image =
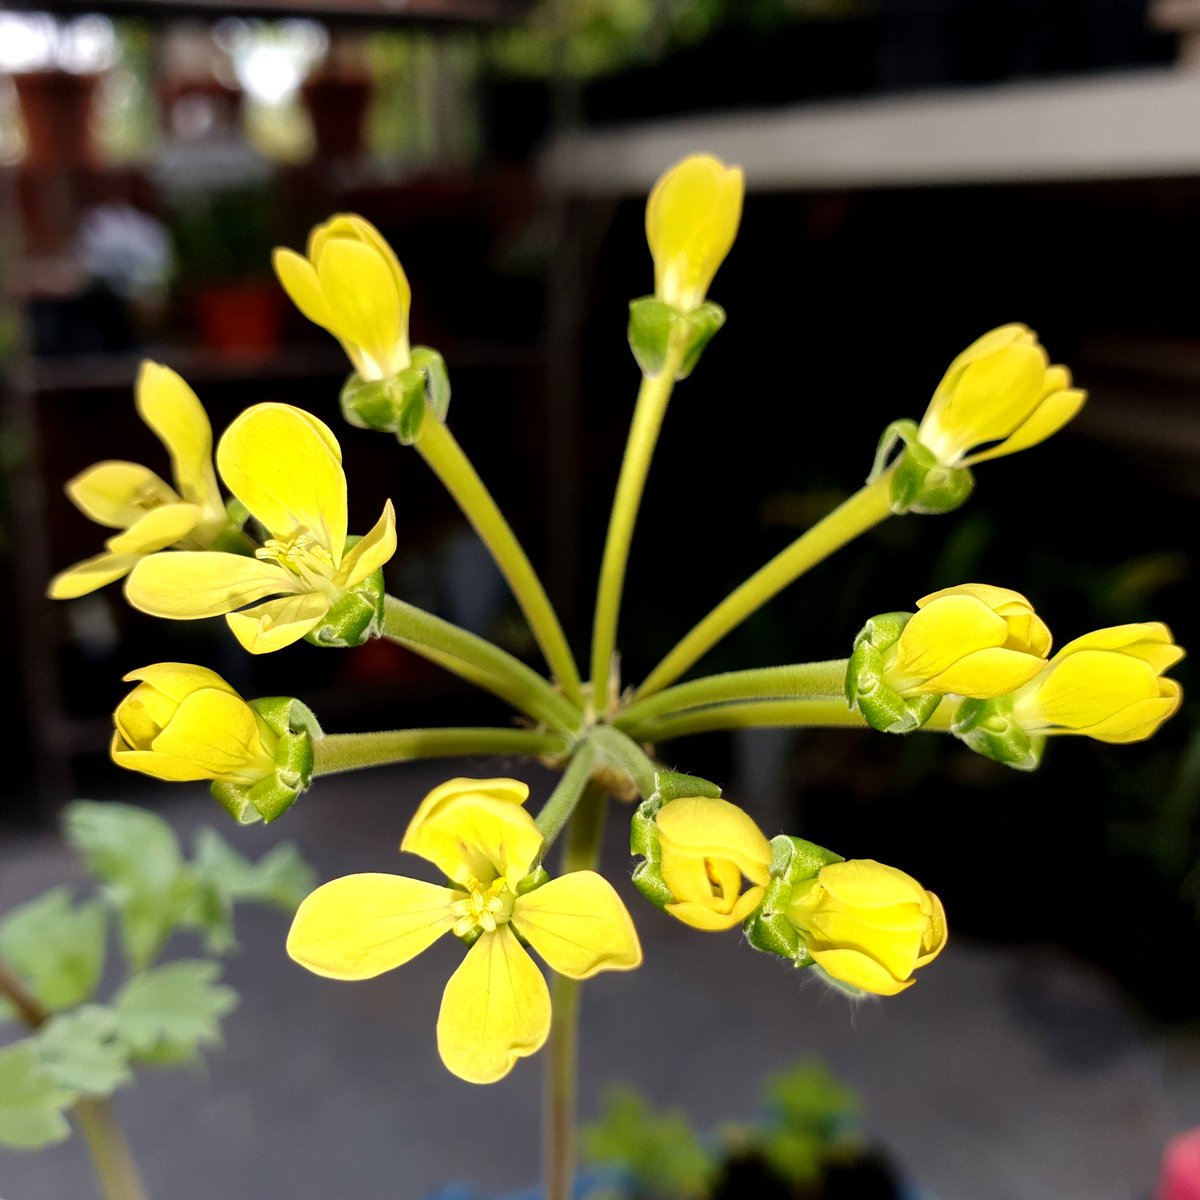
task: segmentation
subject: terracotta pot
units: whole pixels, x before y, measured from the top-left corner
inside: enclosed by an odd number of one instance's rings
[[[94,96],[100,76],[92,74],[74,74],[54,69],[17,74],[13,76],[21,106],[28,140],[26,166],[37,168],[85,167],[95,164],[96,158],[91,129]]]
[[[317,75],[302,86],[301,94],[312,124],[317,158],[321,160],[354,160],[361,156],[365,147],[366,120],[372,93],[372,83],[364,76]]]
[[[278,287],[273,282],[253,280],[221,283],[198,287],[193,295],[192,304],[202,344],[219,352],[250,356],[264,356],[279,347],[282,321],[282,303]]]

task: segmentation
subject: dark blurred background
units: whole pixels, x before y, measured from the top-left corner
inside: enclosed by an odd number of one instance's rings
[[[992,325],[1024,320],[1092,395],[1085,413],[1050,445],[982,467],[971,504],[952,516],[893,520],[793,587],[711,653],[706,670],[844,656],[863,620],[944,586],[979,579],[1024,590],[1063,643],[1095,626],[1165,619],[1185,646],[1197,642],[1196,528],[1200,510],[1200,73],[1192,74],[1200,5],[1134,0],[612,0],[535,5],[516,0],[413,0],[399,13],[365,0],[270,5],[143,1],[94,12],[0,12],[0,187],[5,308],[0,330],[4,398],[0,666],[10,699],[0,832],[47,821],[70,794],[150,796],[150,783],[117,772],[105,752],[122,673],[155,660],[202,661],[249,695],[300,694],[331,730],[503,720],[500,708],[385,642],[338,654],[305,645],[255,661],[239,652],[220,621],[162,624],[128,609],[117,585],[67,604],[41,598],[51,573],[98,551],[104,535],[63,498],[62,483],[99,458],[130,458],[166,473],[166,456],[133,411],[132,382],[142,355],[171,364],[196,388],[219,432],[246,403],[282,399],[334,423],[349,466],[353,529],[366,529],[389,495],[397,504],[401,549],[388,568],[389,589],[535,657],[516,611],[464,522],[414,454],[339,421],[336,394],[348,367],[334,343],[290,308],[268,272],[271,245],[301,246],[310,226],[336,210],[365,214],[394,244],[413,282],[413,338],[445,353],[455,390],[450,421],[537,563],[584,658],[597,561],[638,375],[623,343],[628,300],[653,287],[642,227],[645,190],[658,172],[690,150],[713,149],[749,167],[740,238],[711,291],[730,319],[672,403],[633,549],[621,639],[626,681],[634,682],[728,590],[862,482],[885,423],[919,415],[951,357]],[[1200,725],[1191,702],[1151,743],[1122,749],[1062,738],[1034,777],[1018,775],[932,735],[897,740],[848,732],[696,737],[666,750],[672,764],[723,781],[738,802],[843,853],[901,864],[944,896],[959,932],[1004,942],[1055,942],[1111,971],[1147,1014],[1176,1021],[1200,1018],[1200,995],[1163,966],[1200,952]],[[965,122],[954,145],[938,140],[940,120]]]

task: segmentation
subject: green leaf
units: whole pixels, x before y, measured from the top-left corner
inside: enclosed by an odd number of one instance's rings
[[[28,1038],[0,1050],[0,1144],[18,1148],[35,1148],[67,1138],[71,1128],[61,1111],[77,1098],[57,1083],[52,1075],[41,1063],[33,1039]]]
[[[204,960],[182,960],[146,970],[135,976],[119,991],[114,1002],[118,1023],[118,1033],[135,1058],[160,1062],[179,1062],[193,1059],[201,1046],[220,1043],[219,1020],[237,1004],[237,994],[230,988],[215,982],[220,972],[219,964]]]
[[[10,912],[0,926],[0,954],[22,978],[39,1001],[49,1009],[56,1010],[71,1007],[90,998],[99,982],[104,963],[107,922],[103,906],[93,901],[75,905],[69,888],[61,887],[51,890]]]
[[[111,1008],[87,1004],[74,1012],[56,1016],[38,1031],[33,1039],[41,1062],[60,1086],[83,1095],[105,1097],[132,1078],[128,1063],[128,1048],[118,1036],[118,1016]]]
[[[222,953],[235,944],[232,927],[233,908],[236,903],[247,902],[271,905],[291,915],[316,884],[315,873],[291,843],[279,844],[256,862],[247,859],[209,827],[197,834],[193,863],[200,886],[200,896],[195,916],[205,932],[207,948],[213,953]]]
[[[177,837],[164,820],[145,810],[125,804],[78,801],[68,807],[63,818],[67,842],[82,855],[89,871],[106,885],[106,895],[119,912],[124,949],[132,969],[140,970],[152,963],[173,931],[183,920],[195,902],[196,880],[183,862]]]

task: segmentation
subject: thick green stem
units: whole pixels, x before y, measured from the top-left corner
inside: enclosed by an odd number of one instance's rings
[[[576,1116],[580,982],[557,974],[552,977],[552,1022],[544,1081],[544,1200],[570,1200],[574,1170],[574,1128]],[[561,866],[562,873],[594,869],[598,860],[607,798],[604,792],[593,785],[586,788],[568,826]]]
[[[392,596],[385,596],[383,635],[503,698],[528,715],[553,729],[573,734],[583,724],[581,711],[528,666],[486,640]]]
[[[74,1115],[88,1148],[94,1170],[106,1200],[146,1200],[146,1194],[128,1144],[108,1102],[102,1099],[82,1098],[74,1106]]]
[[[612,726],[597,726],[589,734],[590,740],[607,763],[629,777],[637,791],[643,799],[648,798],[655,790],[655,776],[658,769],[657,765],[629,735]]]
[[[709,704],[752,699],[789,699],[838,697],[843,694],[848,660],[833,660],[724,673],[699,679],[670,688],[632,704],[613,722],[617,727],[630,732],[638,730],[649,720]]]
[[[560,733],[519,729],[455,727],[428,729],[410,729],[363,733],[332,734],[313,742],[313,777],[399,762],[444,757],[517,755],[525,757],[562,756],[568,752],[568,739]]]
[[[513,592],[550,667],[567,697],[577,705],[582,705],[582,686],[578,670],[557,616],[541,583],[520,543],[471,463],[447,427],[431,413],[427,413],[415,446],[450,493],[489,550]]]
[[[817,728],[870,728],[858,710],[849,709],[844,699],[801,699],[788,700],[749,701],[714,705],[662,717],[639,726],[638,736],[649,742],[656,743],[677,737],[719,730],[774,727]],[[949,732],[957,703],[942,703],[922,729],[928,732]]]
[[[623,586],[633,532],[649,467],[672,391],[682,351],[679,346],[671,344],[663,367],[657,375],[644,377],[640,387],[614,500],[604,549],[594,617],[591,665],[592,701],[597,712],[602,714],[611,711],[611,675]]]
[[[584,741],[579,745],[558,784],[536,818],[536,823],[544,839],[543,856],[556,839],[574,812],[589,782],[596,755],[595,751],[590,742]]]
[[[146,1200],[146,1195],[128,1144],[107,1100],[84,1097],[76,1101],[73,1112],[87,1145],[94,1170],[106,1200]],[[0,959],[0,995],[9,1001],[22,1021],[32,1030],[37,1030],[52,1018],[52,1014],[27,987],[22,979],[4,962]]]
[[[889,495],[891,471],[873,483],[869,483],[802,535],[730,594],[691,630],[664,658],[636,691],[634,700],[640,700],[660,691],[672,683],[732,630],[809,569],[890,515]]]

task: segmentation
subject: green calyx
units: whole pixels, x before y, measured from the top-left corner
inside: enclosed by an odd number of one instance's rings
[[[340,398],[343,415],[350,425],[395,434],[402,444],[410,445],[417,440],[428,410],[434,418],[445,421],[451,397],[450,383],[444,359],[437,351],[427,347],[415,347],[411,354],[409,367],[389,379],[366,381],[355,373],[349,377],[342,389]]]
[[[973,475],[969,469],[943,464],[927,447],[917,440],[917,424],[911,420],[900,420],[891,423],[882,434],[869,482],[879,478],[892,459],[898,446],[903,446],[894,462],[889,488],[889,501],[893,512],[898,515],[906,513],[935,514],[951,512],[960,507],[969,497],[974,487]]]
[[[951,732],[975,752],[1019,770],[1032,771],[1040,765],[1045,743],[1044,736],[1028,735],[1014,719],[1012,698],[1008,695],[988,700],[966,699],[959,704]]]
[[[674,348],[679,347],[679,364],[674,371],[674,379],[686,379],[694,369],[707,345],[726,320],[725,312],[720,306],[708,300],[690,312],[682,312],[651,295],[631,302],[628,329],[628,338],[631,349],[644,374],[649,377],[657,375],[663,370]]]
[[[378,570],[346,592],[332,605],[322,623],[308,633],[304,639],[316,646],[336,648],[356,647],[379,635],[383,627],[385,595],[386,591],[382,570]],[[360,539],[347,538],[347,550]]]
[[[870,619],[856,637],[848,665],[845,684],[845,694],[849,707],[858,709],[873,728],[885,733],[907,733],[925,725],[943,698],[939,695],[903,695],[886,683],[888,651],[893,648],[905,627],[914,614],[898,612],[878,615]]]
[[[746,922],[743,928],[749,943],[756,949],[788,959],[797,967],[810,967],[814,961],[808,951],[801,933],[787,915],[796,885],[816,877],[821,868],[831,863],[843,861],[841,856],[805,840],[787,835],[779,835],[771,840],[772,857],[770,879],[762,905]]]
[[[318,723],[310,708],[292,697],[272,697],[250,701],[249,706],[277,737],[274,772],[250,785],[216,782],[211,785],[211,793],[239,823],[271,822],[285,812],[310,785],[313,768],[313,739],[323,736]]]
[[[721,788],[707,780],[675,772],[661,771],[655,773],[655,791],[638,806],[631,820],[630,853],[642,860],[635,868],[632,877],[633,883],[647,900],[661,910],[668,904],[675,902],[675,897],[661,876],[661,852],[656,817],[663,805],[679,798],[701,796],[720,799]]]

